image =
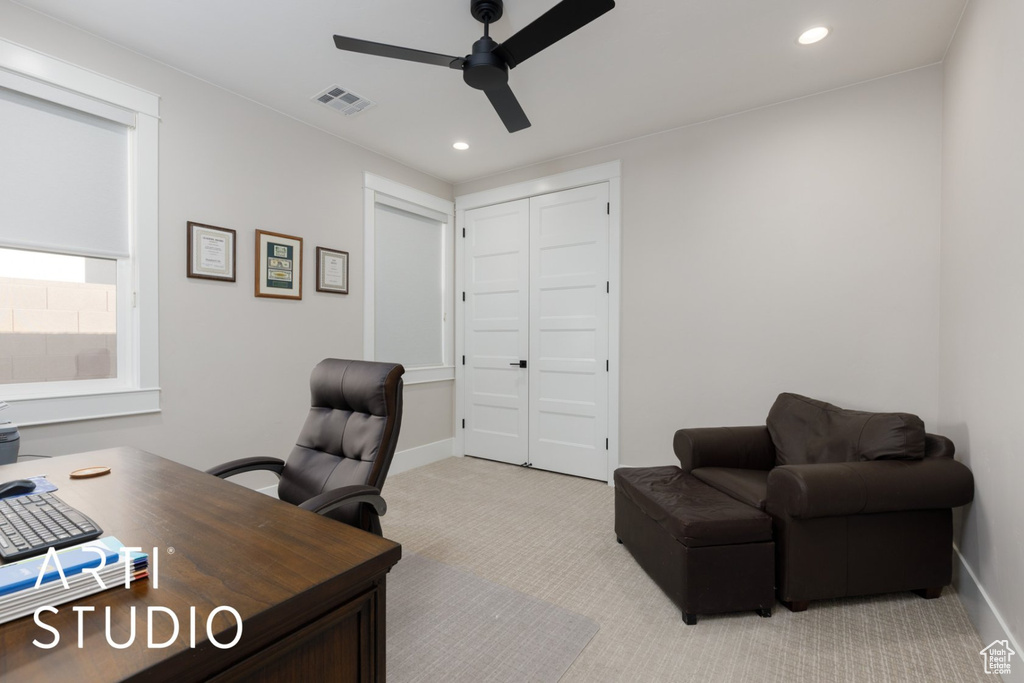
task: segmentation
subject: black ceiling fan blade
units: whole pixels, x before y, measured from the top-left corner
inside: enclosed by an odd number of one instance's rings
[[[510,87],[506,84],[500,87],[488,89],[484,91],[492,105],[507,128],[508,132],[513,133],[531,126],[530,122]]]
[[[342,36],[334,35],[334,42],[338,49],[360,53],[447,67],[461,71],[465,58],[445,55],[413,49]]]
[[[494,51],[504,59],[509,68],[513,68],[527,59],[547,48],[614,8],[614,0],[563,0],[547,12],[499,45]]]

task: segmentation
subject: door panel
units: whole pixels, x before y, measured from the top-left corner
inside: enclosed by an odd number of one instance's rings
[[[465,453],[520,465],[528,460],[528,371],[517,366],[519,360],[528,360],[529,342],[529,255],[528,242],[529,200],[524,200],[467,211],[465,215],[466,240],[465,367],[466,398]]]
[[[529,461],[538,468],[602,480],[607,479],[608,392],[608,296],[607,291],[609,246],[608,187],[606,183],[530,198],[530,290],[529,437]]]

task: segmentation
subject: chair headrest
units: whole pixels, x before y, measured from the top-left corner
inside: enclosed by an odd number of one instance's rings
[[[364,413],[382,417],[388,414],[387,396],[392,395],[405,371],[401,364],[366,361],[335,359],[324,359],[314,369],[310,376],[311,407],[322,407]]]

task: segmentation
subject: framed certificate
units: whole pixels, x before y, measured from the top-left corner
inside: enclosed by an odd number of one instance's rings
[[[316,251],[317,260],[316,267],[316,291],[340,294],[348,294],[349,272],[349,253],[317,246]]]
[[[235,282],[236,278],[235,260],[236,256],[236,234],[235,230],[188,221],[187,226],[187,277]]]
[[[291,299],[301,300],[302,296],[302,238],[266,231],[256,230],[255,297]]]

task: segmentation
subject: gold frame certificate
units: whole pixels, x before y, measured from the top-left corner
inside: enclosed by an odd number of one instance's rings
[[[316,277],[316,291],[340,294],[349,294],[349,252],[325,248],[317,246],[316,251],[317,260]]]

